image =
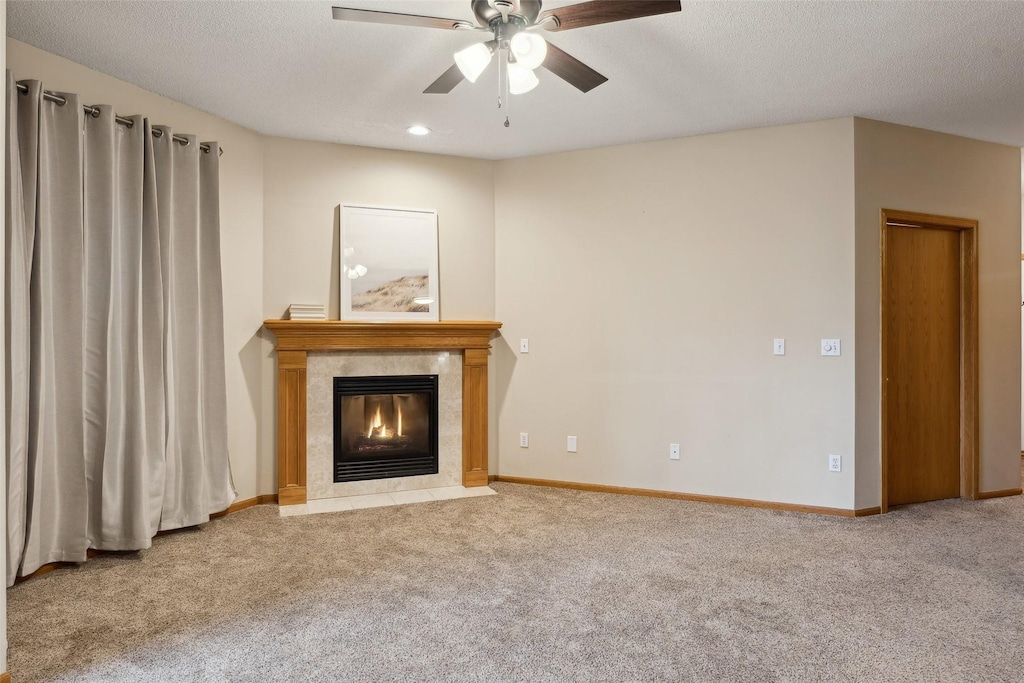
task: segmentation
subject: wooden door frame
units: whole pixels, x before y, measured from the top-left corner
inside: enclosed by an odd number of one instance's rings
[[[959,232],[960,260],[960,498],[972,500],[979,498],[979,402],[978,327],[978,220],[973,220],[886,209],[882,209],[880,218],[881,228],[880,260],[881,264],[880,320],[881,382],[881,513],[888,512],[888,481],[887,352],[888,331],[886,295],[887,291],[886,264],[888,227],[899,227],[950,230]]]

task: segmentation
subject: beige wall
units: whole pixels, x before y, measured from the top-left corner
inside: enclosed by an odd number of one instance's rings
[[[266,318],[282,318],[290,303],[328,303],[329,318],[339,318],[339,279],[338,206],[346,203],[438,211],[440,300],[442,320],[492,320],[494,315],[494,240],[493,163],[487,161],[268,137],[265,141],[264,252],[263,310]],[[275,466],[275,381],[271,334],[263,344],[263,448],[259,465],[260,491],[276,491]],[[492,453],[496,438],[492,428]]]
[[[329,303],[329,318],[339,318],[338,206],[348,204],[436,210],[438,214],[441,319],[491,319],[494,312],[493,162],[479,160],[269,137],[265,139],[265,190],[264,206],[265,246],[264,313],[269,317],[282,317],[291,302]]]
[[[853,507],[854,329],[853,120],[844,119],[499,162],[495,182],[497,318],[505,324],[498,348],[499,465],[501,474],[846,508]],[[842,357],[820,357],[820,338],[842,338]],[[845,456],[841,474],[826,471],[828,453]],[[786,356],[772,356],[775,337],[786,338]],[[579,453],[566,453],[566,435],[578,436]],[[681,443],[681,461],[668,459],[669,443]],[[530,338],[530,354],[518,354],[518,339]],[[519,432],[530,433],[530,448],[518,447]]]
[[[84,102],[112,104],[119,114],[144,114],[157,123],[171,125],[178,131],[198,134],[201,140],[218,141],[225,150],[220,166],[221,210],[221,241],[223,270],[229,445],[233,476],[240,500],[265,492],[257,486],[258,421],[262,402],[260,376],[261,370],[259,341],[256,336],[262,324],[263,264],[263,138],[255,132],[157,95],[12,39],[7,39],[7,65],[17,79],[40,79],[47,89],[80,93]]]
[[[878,506],[880,499],[880,375],[879,354],[880,238],[879,211],[884,208],[975,219],[979,221],[980,487],[982,491],[1013,489],[1021,485],[1018,446],[1020,442],[1021,388],[1020,266],[1018,248],[1021,243],[1020,151],[1016,148],[863,119],[855,119],[856,202],[857,397],[856,416],[857,450],[856,507]]]

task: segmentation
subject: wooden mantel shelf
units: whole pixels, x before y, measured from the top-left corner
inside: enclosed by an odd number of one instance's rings
[[[463,486],[485,486],[488,482],[487,445],[487,367],[491,336],[501,327],[501,323],[489,321],[399,322],[377,322],[265,320],[264,326],[275,334],[278,368],[278,469],[280,506],[306,503],[306,373],[308,353],[344,350],[460,350],[463,356]]]
[[[501,322],[485,321],[396,322],[304,321],[280,320],[266,320],[263,324],[277,336],[277,350],[303,350],[308,351],[374,349],[490,349],[490,338],[501,326]]]

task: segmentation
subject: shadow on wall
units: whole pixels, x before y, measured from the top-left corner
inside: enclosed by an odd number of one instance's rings
[[[263,402],[262,383],[262,365],[264,358],[262,354],[261,347],[264,341],[273,343],[273,336],[261,326],[237,354],[243,371],[243,376],[252,410],[257,422],[256,437],[256,453],[260,455],[263,451],[264,438],[263,431],[258,425],[262,419]],[[256,488],[258,493],[261,478],[260,471],[264,458],[256,457]]]
[[[494,413],[496,421],[502,413],[517,360],[517,354],[505,336],[499,332],[498,336],[492,340],[492,358],[494,362],[496,383],[495,392],[495,404]],[[500,439],[500,432],[497,437]]]
[[[341,204],[335,207],[334,215],[332,245],[330,257],[330,267],[329,290],[327,298],[327,319],[340,320],[340,226]]]
[[[264,402],[261,409],[261,418],[259,426],[261,447],[256,467],[257,485],[257,493],[274,493],[278,491],[277,459],[277,373],[276,336],[268,329],[261,327],[255,336],[261,356],[261,365],[264,371],[261,380],[263,391],[262,395]],[[265,481],[271,485],[265,490],[261,485]]]

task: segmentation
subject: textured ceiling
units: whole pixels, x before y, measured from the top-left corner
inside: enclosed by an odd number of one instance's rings
[[[463,81],[450,95],[425,95],[420,92],[452,63],[451,53],[481,38],[479,33],[332,21],[331,5],[472,19],[468,0],[341,0],[332,2],[28,2],[8,1],[9,36],[269,135],[495,159],[737,129],[856,115],[1024,147],[1024,2],[685,2],[681,13],[547,34],[555,43],[611,79],[586,95],[542,69],[536,90],[511,99],[511,128],[496,108],[496,70],[493,64],[475,85]],[[430,126],[434,134],[418,139],[404,132],[413,122]],[[571,3],[548,2],[548,9]]]

